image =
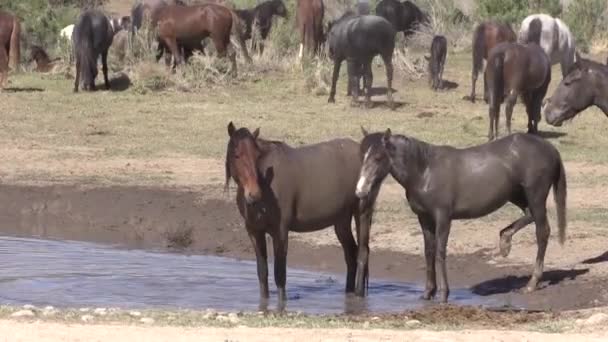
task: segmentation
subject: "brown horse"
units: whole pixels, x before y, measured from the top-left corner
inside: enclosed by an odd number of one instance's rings
[[[512,28],[507,24],[500,23],[493,21],[486,21],[478,25],[475,30],[473,37],[473,47],[472,51],[473,57],[472,80],[472,86],[471,93],[469,98],[471,102],[475,102],[475,88],[479,72],[481,72],[483,68],[483,61],[487,59],[492,48],[502,42],[516,42],[516,35]],[[487,101],[487,85],[484,78],[484,101]]]
[[[30,49],[30,54],[28,64],[35,60],[36,64],[36,68],[34,70],[37,72],[48,72],[52,70],[55,66],[56,62],[60,61],[60,58],[51,59],[43,48],[34,44]]]
[[[8,77],[9,64],[14,69],[18,68],[20,56],[20,22],[18,18],[4,11],[0,11],[0,92],[3,89]]]
[[[212,40],[216,49],[218,56],[223,57],[228,56],[232,64],[232,72],[236,77],[237,71],[235,51],[231,49],[230,38],[234,28],[239,22],[236,14],[225,6],[210,3],[201,5],[187,6],[167,6],[159,10],[156,23],[157,35],[159,41],[157,61],[165,49],[171,50],[174,60],[174,66],[184,62],[182,50],[202,50],[202,40],[208,37]],[[251,60],[248,54],[240,32],[234,32],[247,61]]]
[[[300,44],[299,57],[301,59],[303,55],[304,49],[306,49],[308,53],[317,54],[321,49],[321,45],[324,41],[323,28],[324,5],[322,0],[297,0],[296,19],[298,29],[299,29],[301,40]]]
[[[551,78],[551,60],[538,44],[532,43],[528,44],[508,43],[501,43],[490,51],[488,59],[488,65],[485,72],[485,79],[489,89],[489,114],[490,120],[488,138],[492,140],[498,138],[498,124],[501,104],[506,101],[506,126],[509,135],[511,131],[511,120],[513,109],[519,95],[522,97],[528,117],[528,133],[537,133],[537,127],[541,117],[541,109]]]
[[[359,232],[359,200],[355,193],[361,162],[358,143],[350,139],[336,139],[316,144],[294,148],[282,142],[265,140],[258,137],[259,129],[252,133],[246,128],[236,129],[231,121],[228,126],[229,139],[226,160],[226,190],[230,179],[234,180],[238,186],[236,202],[256,254],[261,303],[265,307],[265,300],[269,297],[266,240],[266,233],[273,237],[275,282],[278,288],[279,308],[285,308],[286,261],[289,232],[311,232],[334,226],[336,235],[343,248],[347,267],[346,292],[356,291],[363,293],[364,279],[355,285],[355,276],[366,279],[367,261],[357,260],[357,254],[368,255],[358,250],[351,229],[351,223],[353,216]]]

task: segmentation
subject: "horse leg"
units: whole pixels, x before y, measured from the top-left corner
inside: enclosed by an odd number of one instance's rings
[[[429,300],[435,296],[437,288],[436,279],[436,246],[435,227],[432,218],[418,215],[418,220],[420,224],[424,238],[424,250],[426,265],[426,281],[425,290],[420,299]]]
[[[366,290],[366,282],[368,278],[369,247],[369,240],[371,227],[373,208],[373,200],[371,203],[366,199],[361,202],[359,207],[360,221],[361,224],[358,230],[358,241],[357,264],[355,282],[355,295],[359,297],[364,297]]]
[[[257,273],[259,282],[259,287],[261,303],[269,298],[268,279],[267,251],[266,241],[264,232],[255,231],[254,229],[248,228],[248,234],[253,246],[253,248],[256,254],[257,269]]]
[[[511,125],[513,109],[516,103],[518,94],[515,90],[511,90],[505,101],[505,108],[506,122],[507,134],[511,135]],[[498,136],[498,121],[496,124],[497,134]]]
[[[371,92],[373,79],[372,68],[372,61],[370,60],[365,63],[364,68],[364,77],[363,77],[365,92],[365,97],[366,107],[370,108],[372,104],[371,99]]]
[[[104,82],[106,90],[110,90],[110,83],[108,77],[108,68],[107,63],[108,49],[101,53],[103,54],[101,55],[102,59],[102,70],[104,78]]]
[[[78,92],[79,90],[80,76],[81,62],[81,58],[78,56],[74,56],[76,57],[75,70],[76,72],[74,85],[73,92]]]
[[[273,240],[274,256],[274,273],[275,281],[278,291],[279,312],[285,310],[287,296],[286,295],[286,262],[288,246],[288,228],[287,224],[282,222],[279,227],[278,232],[272,236]]]
[[[488,141],[492,141],[497,137],[498,133],[498,120],[500,112],[500,105],[495,99],[491,99],[489,107],[489,122]]]
[[[328,100],[328,103],[335,103],[336,85],[339,75],[341,64],[341,60],[336,59],[334,62],[332,78],[332,81],[330,93]]]
[[[434,218],[436,233],[435,235],[436,239],[436,258],[439,265],[441,277],[439,293],[440,292],[439,302],[446,303],[449,295],[449,288],[447,274],[446,258],[447,250],[447,246],[451,225],[450,219],[447,214],[441,213],[437,213]]]
[[[477,71],[474,69],[473,68],[471,80],[472,80],[472,86],[471,90],[470,99],[472,103],[475,103],[475,98],[476,94],[475,93],[476,89],[475,89],[478,76]],[[485,81],[485,76],[484,78],[484,83]]]
[[[490,103],[489,102],[488,87],[486,78],[484,76],[483,80],[484,88],[483,99],[486,104]]]
[[[395,107],[393,102],[392,91],[393,70],[392,59],[392,51],[391,54],[386,54],[382,55],[383,61],[385,65],[387,82],[387,101],[390,109],[394,111]]]
[[[357,245],[354,239],[351,228],[351,219],[352,215],[349,214],[345,219],[339,221],[334,227],[336,235],[343,249],[347,270],[346,287],[344,292],[348,293],[354,292],[355,286],[355,279],[357,264]]]
[[[351,106],[357,106],[358,102],[359,92],[359,78],[358,76],[360,68],[360,64],[356,60],[352,59],[347,59],[348,86],[351,90],[352,98],[351,102]]]
[[[542,186],[539,184],[534,184],[537,191],[536,193],[529,196],[530,204],[529,208],[534,220],[536,226],[537,252],[536,261],[532,275],[526,287],[525,292],[533,292],[537,287],[538,283],[542,277],[544,266],[544,259],[550,233],[550,227],[547,219],[546,206],[546,197],[539,196],[539,190]]]
[[[525,107],[528,119],[528,133],[533,134],[537,133],[537,120],[538,122],[535,105],[534,93],[526,93],[522,96]]]

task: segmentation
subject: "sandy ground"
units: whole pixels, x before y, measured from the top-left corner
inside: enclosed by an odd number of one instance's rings
[[[591,334],[579,333],[556,334],[518,331],[472,330],[441,332],[420,330],[410,331],[378,330],[314,329],[248,328],[243,327],[229,329],[220,328],[149,327],[114,325],[68,325],[53,323],[24,323],[12,321],[0,321],[0,331],[3,335],[0,340],[8,342],[53,342],[57,341],[68,342],[85,341],[89,342],[104,341],[125,342],[142,341],[151,342],[172,341],[176,342],[199,341],[246,341],[250,342],[293,341],[362,341],[404,341],[483,342],[532,341],[536,342],[607,341],[608,333],[595,333]]]

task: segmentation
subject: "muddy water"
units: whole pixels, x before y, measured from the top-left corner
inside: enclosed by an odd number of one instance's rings
[[[0,304],[19,305],[23,304],[48,305],[63,307],[175,308],[234,310],[258,310],[258,285],[254,262],[212,256],[190,255],[121,249],[108,246],[81,242],[5,237],[0,237]],[[419,307],[425,305],[418,299],[422,289],[418,285],[375,279],[370,282],[369,295],[365,300],[346,297],[343,292],[343,275],[288,269],[288,310],[315,313],[395,312]],[[451,292],[451,303],[477,305],[497,305],[474,295],[470,291],[456,289]],[[271,299],[277,295],[273,291]],[[276,305],[271,301],[271,309]]]

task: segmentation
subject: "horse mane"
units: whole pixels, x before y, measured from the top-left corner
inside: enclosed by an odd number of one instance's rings
[[[414,138],[403,135],[396,134],[391,136],[401,142],[399,150],[405,154],[405,158],[408,162],[414,160],[416,161],[416,166],[420,167],[427,164],[432,152],[434,145],[425,142]]]

